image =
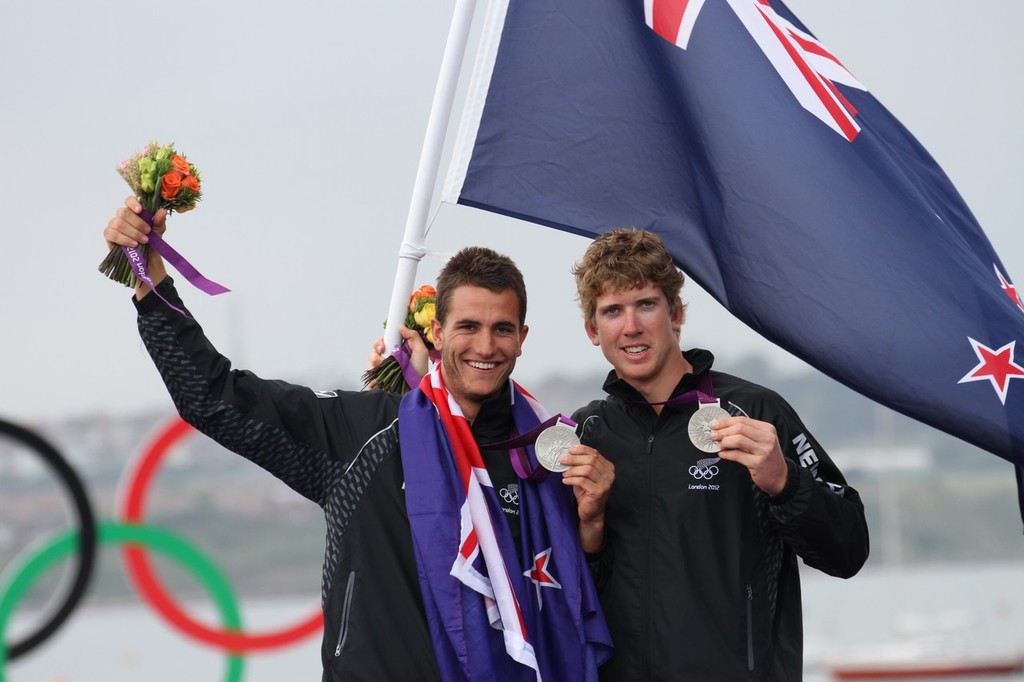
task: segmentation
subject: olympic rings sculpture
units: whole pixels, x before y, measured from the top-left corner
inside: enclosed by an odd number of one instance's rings
[[[242,623],[235,596],[228,582],[215,566],[196,548],[183,539],[169,532],[152,526],[122,524],[108,521],[99,525],[99,542],[104,543],[141,543],[177,560],[185,567],[191,570],[213,597],[227,626],[240,631]],[[37,578],[60,559],[72,552],[78,542],[77,533],[70,531],[57,536],[35,552],[18,567],[10,581],[4,588],[0,600],[0,637],[4,633],[15,607]],[[240,682],[244,669],[244,659],[241,654],[229,654],[225,682]],[[4,682],[4,648],[0,645],[0,682]]]
[[[78,527],[59,536],[21,562],[13,561],[14,575],[0,584],[0,682],[4,681],[5,663],[26,653],[53,635],[80,602],[91,577],[98,543],[121,543],[123,559],[131,581],[144,600],[178,631],[227,653],[230,660],[225,679],[234,682],[241,679],[243,655],[250,650],[275,648],[293,643],[322,629],[322,612],[318,605],[314,615],[297,624],[268,633],[248,634],[243,632],[234,594],[224,577],[198,549],[178,536],[144,523],[142,511],[148,490],[159,466],[174,444],[195,431],[176,416],[159,428],[154,438],[133,459],[118,485],[122,522],[108,521],[97,525],[82,482],[70,465],[52,445],[27,429],[0,420],[0,433],[26,446],[40,456],[58,476],[74,503]],[[17,604],[31,584],[56,561],[72,553],[78,554],[74,577],[58,609],[23,640],[7,646],[4,640],[7,624]],[[216,601],[224,622],[221,630],[194,621],[175,603],[153,570],[146,552],[137,545],[150,548],[175,559],[194,572]]]
[[[122,552],[129,576],[142,597],[170,624],[181,632],[193,638],[229,651],[246,651],[279,647],[296,641],[322,629],[322,610],[318,607],[312,616],[293,626],[269,633],[257,635],[249,635],[210,628],[192,619],[186,612],[176,605],[155,573],[145,553],[138,548],[126,547]],[[142,511],[146,495],[158,466],[174,444],[184,437],[195,433],[194,429],[176,416],[157,435],[144,451],[140,460],[125,469],[131,473],[119,483],[119,490],[126,490],[127,494],[118,494],[123,501],[121,517],[127,523],[143,522]]]

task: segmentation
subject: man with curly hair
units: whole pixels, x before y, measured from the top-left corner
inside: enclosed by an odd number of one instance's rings
[[[587,334],[613,367],[603,387],[609,396],[579,409],[573,416],[581,431],[581,440],[614,462],[616,479],[604,512],[605,543],[591,562],[616,651],[601,671],[602,680],[802,680],[802,615],[797,559],[832,576],[847,578],[857,573],[868,557],[868,531],[860,498],[796,414],[776,392],[714,369],[712,353],[704,349],[679,350],[686,309],[679,294],[685,280],[658,235],[641,229],[617,229],[596,238],[573,270]],[[691,440],[691,419],[715,400],[726,411],[702,430],[698,420]]]

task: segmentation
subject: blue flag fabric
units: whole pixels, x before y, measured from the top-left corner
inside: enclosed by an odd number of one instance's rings
[[[493,40],[483,48],[443,199],[592,237],[616,227],[639,226],[661,234],[680,267],[737,317],[771,341],[869,398],[1011,461],[1024,466],[1024,351],[1014,347],[1024,336],[1024,306],[997,254],[948,177],[902,124],[778,0],[509,0],[497,3],[488,21]]]

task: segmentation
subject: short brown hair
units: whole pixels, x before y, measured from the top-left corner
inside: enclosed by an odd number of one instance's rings
[[[679,297],[685,278],[675,265],[662,239],[656,233],[635,228],[618,228],[597,237],[588,248],[583,257],[572,269],[577,284],[577,295],[585,320],[590,323],[594,322],[597,298],[606,292],[615,292],[652,285],[662,290],[672,310],[679,304],[686,308]]]
[[[467,285],[480,287],[496,293],[512,290],[518,300],[520,325],[525,324],[527,301],[526,289],[522,274],[513,261],[508,257],[485,247],[466,247],[454,255],[445,265],[438,276],[437,285],[436,317],[443,325],[453,291],[460,286]]]

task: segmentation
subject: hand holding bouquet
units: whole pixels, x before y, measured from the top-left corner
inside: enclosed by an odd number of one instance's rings
[[[366,371],[362,377],[364,386],[396,393],[404,394],[416,386],[419,381],[413,381],[416,371],[410,366],[411,350],[404,339],[395,349],[376,366]],[[430,325],[436,314],[436,291],[433,286],[424,285],[411,295],[405,322],[406,327],[419,333],[431,356],[435,353]]]
[[[121,163],[118,172],[125,180],[150,216],[162,208],[170,212],[185,212],[193,209],[201,197],[199,170],[182,155],[175,151],[173,142],[167,145],[150,142],[146,147]],[[99,270],[109,278],[131,288],[135,286],[136,276],[123,249],[114,247],[100,264]],[[139,246],[139,253],[144,254],[145,246]]]

